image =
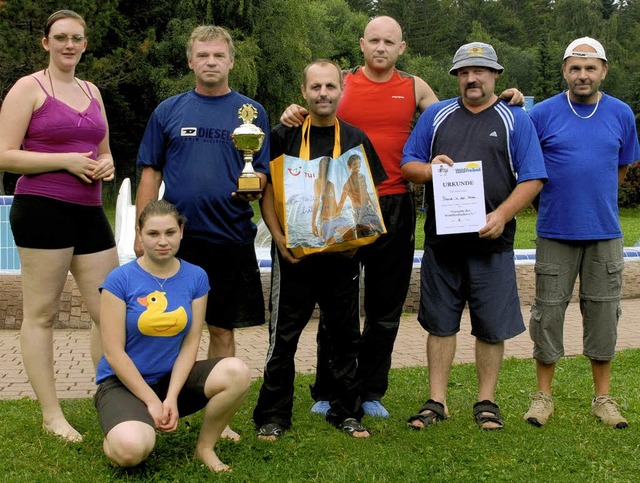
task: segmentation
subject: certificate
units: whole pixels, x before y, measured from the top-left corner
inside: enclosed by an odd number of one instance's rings
[[[433,164],[432,173],[434,193],[434,203],[436,223],[436,231],[437,235],[477,232],[486,225],[486,215],[483,180],[482,161],[457,162],[452,166],[445,164]]]

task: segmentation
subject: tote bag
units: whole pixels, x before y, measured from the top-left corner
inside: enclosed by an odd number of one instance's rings
[[[310,160],[310,146],[309,141],[310,121],[308,116],[302,127],[302,142],[299,156],[282,155],[270,162],[276,212],[286,237],[286,244],[296,258],[319,253],[347,251],[373,242],[386,231],[367,157],[362,144],[340,154],[340,125],[335,120],[335,139],[332,157],[326,156]]]

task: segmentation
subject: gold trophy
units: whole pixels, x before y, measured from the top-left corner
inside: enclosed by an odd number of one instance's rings
[[[260,128],[251,122],[258,117],[258,111],[252,104],[244,104],[238,111],[238,116],[244,123],[234,130],[231,136],[236,148],[243,153],[243,158],[246,163],[238,180],[238,188],[237,192],[243,194],[257,194],[261,192],[261,180],[252,167],[253,155],[261,149],[265,134]]]

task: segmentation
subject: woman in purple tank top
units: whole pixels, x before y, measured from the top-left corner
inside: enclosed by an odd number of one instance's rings
[[[102,180],[113,180],[114,164],[109,145],[108,128],[103,102],[98,89],[92,84],[75,78],[75,69],[87,46],[85,21],[75,11],[61,10],[51,15],[46,23],[42,45],[49,54],[49,63],[45,69],[19,79],[6,96],[0,112],[0,169],[22,175],[17,184],[10,216],[11,225],[21,259],[23,302],[23,319],[21,329],[21,347],[25,369],[42,410],[44,430],[72,442],[82,441],[82,437],[65,418],[56,395],[53,365],[53,327],[59,308],[61,294],[69,272],[73,275],[92,320],[91,353],[95,365],[102,352],[99,332],[96,326],[99,320],[99,286],[110,271],[119,264],[112,231],[102,208],[101,195]]]

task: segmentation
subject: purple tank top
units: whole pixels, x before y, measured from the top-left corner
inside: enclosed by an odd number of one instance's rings
[[[93,96],[86,82],[85,86],[91,97],[91,102],[86,110],[79,112],[49,94],[39,80],[34,77],[47,96],[43,105],[34,111],[23,144],[23,149],[27,151],[50,153],[93,152],[91,158],[96,159],[98,146],[105,136],[107,129],[106,123],[101,113],[101,106]],[[15,193],[37,195],[78,204],[93,206],[101,206],[101,180],[95,181],[89,184],[67,171],[62,170],[21,176],[16,185]]]

